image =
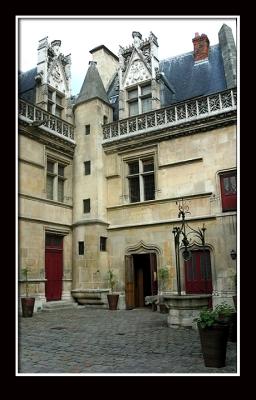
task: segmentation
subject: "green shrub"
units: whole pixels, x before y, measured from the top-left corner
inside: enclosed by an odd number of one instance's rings
[[[221,315],[225,317],[231,316],[230,315],[234,312],[235,312],[234,308],[226,303],[227,302],[223,302],[215,307],[215,311],[219,314],[217,315]]]
[[[159,286],[161,290],[167,289],[166,288],[169,276],[169,270],[167,266],[162,266],[164,267],[159,268],[158,273]]]
[[[194,319],[202,328],[209,327],[210,327],[217,323],[218,321],[218,315],[217,311],[210,309],[204,309],[200,311],[199,316],[199,317]]]
[[[107,277],[109,285],[111,289],[112,294],[114,290],[117,282],[116,277],[113,271],[112,270],[108,270],[107,275],[108,275]]]

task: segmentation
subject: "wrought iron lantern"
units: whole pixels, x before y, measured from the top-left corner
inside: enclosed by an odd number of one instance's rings
[[[184,247],[182,254],[184,261],[190,261],[192,254],[188,247],[191,243],[192,235],[197,239],[193,242],[199,245],[204,249],[205,247],[205,233],[206,229],[204,225],[196,230],[189,226],[185,218],[186,214],[190,214],[189,207],[183,199],[179,199],[176,203],[179,209],[178,218],[182,218],[182,222],[180,227],[174,227],[172,231],[174,235],[175,251],[176,265],[177,283],[177,287],[178,295],[181,295],[181,290],[180,267],[180,247]],[[199,240],[199,243],[196,241]]]

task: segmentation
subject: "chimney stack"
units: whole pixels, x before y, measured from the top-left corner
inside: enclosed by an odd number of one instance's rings
[[[196,31],[195,36],[192,40],[194,47],[194,61],[196,62],[208,59],[209,49],[209,45],[210,43],[208,38],[206,34],[199,35],[198,31],[197,33]]]

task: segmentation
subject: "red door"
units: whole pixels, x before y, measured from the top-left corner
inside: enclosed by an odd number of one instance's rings
[[[212,278],[211,273],[210,252],[207,250],[203,251],[199,250],[197,251],[192,251],[192,256],[189,261],[185,261],[185,275],[186,293],[191,294],[198,294],[203,293],[207,294],[212,293]]]
[[[46,235],[45,261],[45,273],[47,281],[45,285],[46,297],[46,301],[61,300],[62,290],[63,265],[63,238],[59,236],[50,235]]]

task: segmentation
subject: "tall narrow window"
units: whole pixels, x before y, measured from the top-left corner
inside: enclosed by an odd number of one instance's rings
[[[84,255],[84,242],[83,241],[79,241],[78,244],[78,254],[80,255]]]
[[[90,199],[84,199],[83,201],[83,205],[84,213],[90,213]]]
[[[91,162],[89,161],[85,161],[84,164],[84,171],[85,175],[89,175],[91,172]]]
[[[103,124],[107,124],[108,122],[108,117],[104,115],[103,118]]]
[[[58,165],[58,200],[59,202],[63,202],[64,200],[64,166],[59,164]]]
[[[107,238],[105,237],[100,237],[100,251],[106,251],[106,246]]]
[[[53,200],[54,198],[54,181],[56,174],[55,176],[54,169],[54,163],[50,161],[47,161],[47,184],[46,186],[47,198]]]
[[[152,156],[151,158],[141,159],[129,162],[128,163],[128,177],[127,175],[128,180],[129,190],[129,199],[131,203],[136,202],[151,200],[155,199],[155,187],[154,164],[154,159]]]
[[[232,211],[237,209],[237,176],[236,171],[230,171],[220,175],[221,194],[222,202],[222,209],[224,212],[228,211]]]
[[[85,135],[89,135],[90,133],[90,125],[85,125]]]

